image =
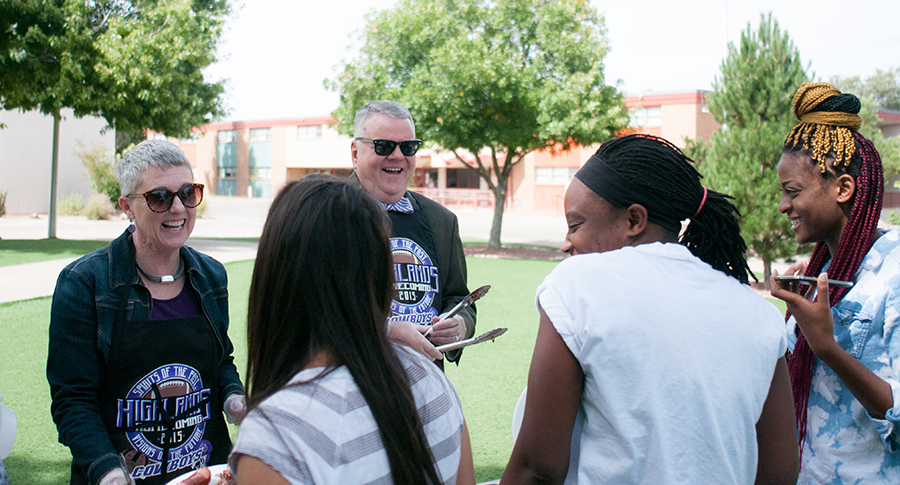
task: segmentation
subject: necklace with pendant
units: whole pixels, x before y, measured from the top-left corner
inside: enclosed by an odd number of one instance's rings
[[[179,278],[183,274],[184,268],[184,263],[182,258],[178,258],[180,263],[177,272],[173,275],[164,275],[160,277],[154,276],[150,274],[142,268],[139,263],[135,262],[138,269],[142,275],[152,281],[159,283],[169,283],[173,282]]]

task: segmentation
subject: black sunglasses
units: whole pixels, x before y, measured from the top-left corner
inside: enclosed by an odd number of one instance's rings
[[[399,144],[401,153],[405,156],[414,156],[424,141],[418,139],[408,140],[400,142],[382,139],[356,138],[359,141],[370,142],[373,144],[375,153],[380,156],[386,156],[391,154]]]
[[[196,183],[184,186],[175,193],[163,188],[156,189],[140,194],[133,194],[125,196],[128,198],[134,198],[143,197],[152,212],[161,213],[167,212],[171,207],[176,196],[181,200],[183,205],[187,208],[195,208],[202,202],[204,185]]]

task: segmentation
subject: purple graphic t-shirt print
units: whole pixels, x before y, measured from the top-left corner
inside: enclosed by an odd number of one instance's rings
[[[435,299],[440,293],[438,268],[433,264],[432,259],[422,247],[410,239],[395,237],[390,240],[394,266],[395,286],[395,297],[390,306],[395,319],[421,325],[431,325],[433,317],[439,314],[435,307]]]
[[[126,434],[127,440],[135,450],[124,453],[126,460],[135,460],[131,474],[136,479],[140,479],[160,475],[164,448],[169,448],[168,471],[172,472],[186,467],[205,466],[212,451],[212,445],[202,437],[211,413],[209,401],[210,389],[203,386],[202,377],[196,369],[184,364],[166,364],[155,369],[134,384],[125,397],[117,400],[116,423],[118,427],[130,429]],[[161,399],[156,398],[154,383],[159,391]]]

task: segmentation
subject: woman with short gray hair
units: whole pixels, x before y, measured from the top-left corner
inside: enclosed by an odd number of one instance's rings
[[[192,166],[182,150],[167,140],[143,141],[124,156],[115,169],[123,195],[117,201],[132,224],[112,243],[68,265],[60,274],[52,301],[47,372],[52,398],[51,411],[61,440],[72,452],[71,484],[125,484],[160,485],[199,466],[226,463],[231,444],[225,418],[237,425],[246,413],[243,388],[232,358],[233,347],[227,333],[229,321],[226,271],[220,262],[185,245],[193,229],[204,186],[194,182]]]

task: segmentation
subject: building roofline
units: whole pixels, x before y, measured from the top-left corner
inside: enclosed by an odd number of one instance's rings
[[[280,126],[313,126],[327,124],[338,123],[337,119],[331,116],[315,116],[317,117],[296,118],[261,120],[237,121],[227,121],[210,123],[199,127],[193,128],[192,132],[200,133],[204,132],[260,128],[268,128]],[[151,130],[147,130],[149,136],[158,132]]]
[[[690,90],[688,91],[656,92],[651,91],[629,94],[624,99],[627,108],[646,107],[657,107],[665,105],[692,104],[706,104],[705,95],[710,91],[704,90]]]
[[[212,123],[205,125],[196,131],[218,131],[234,129],[257,128],[261,128],[281,126],[312,126],[325,124],[336,123],[337,119],[331,116],[319,116],[315,117],[262,120],[238,121],[231,121]]]
[[[880,109],[877,113],[880,120],[879,126],[881,124],[900,124],[900,111]]]

